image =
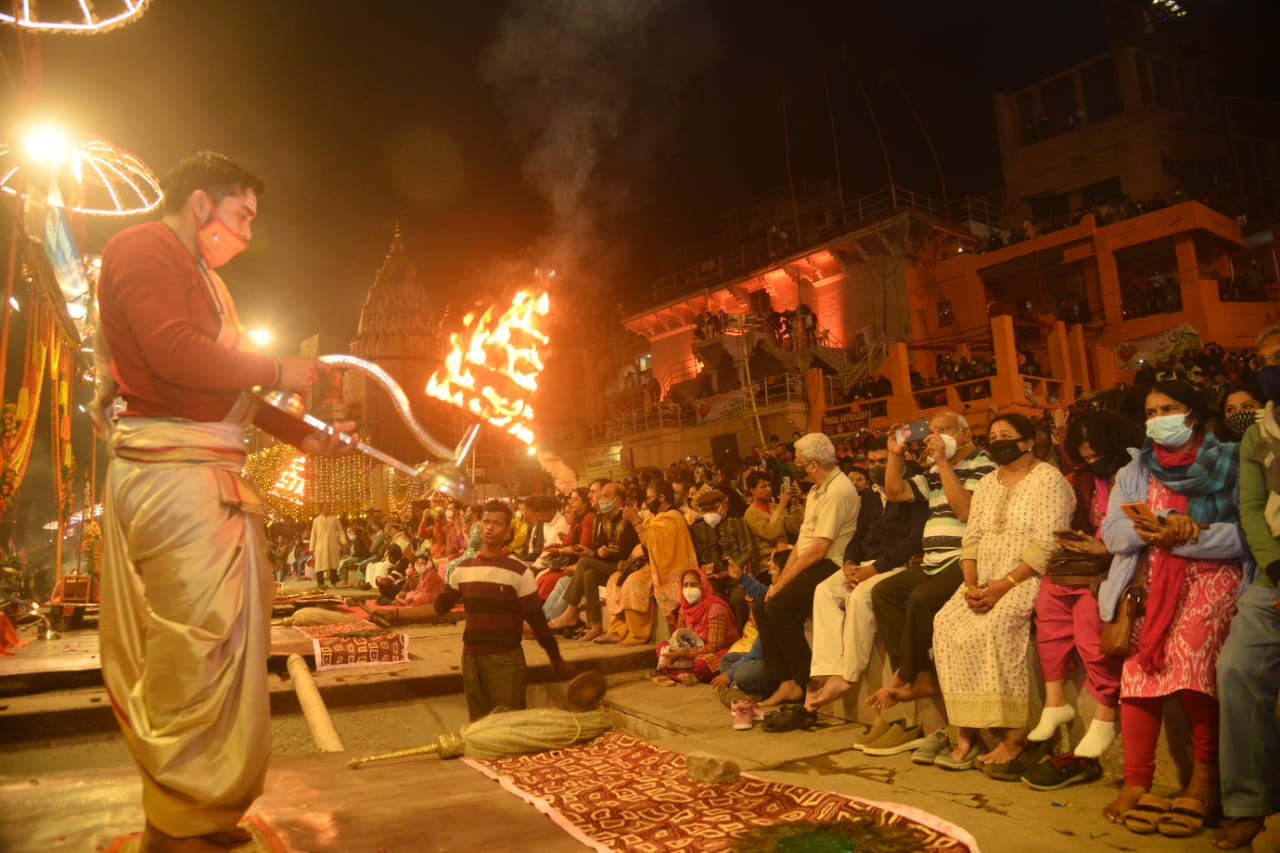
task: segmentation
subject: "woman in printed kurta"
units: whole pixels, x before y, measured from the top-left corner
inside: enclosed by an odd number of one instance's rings
[[[720,658],[737,641],[739,634],[735,619],[727,602],[715,593],[705,573],[699,568],[692,568],[683,573],[681,584],[682,596],[676,633],[671,643],[663,642],[657,647],[660,682],[669,679],[688,685],[700,682],[708,683],[719,671]],[[695,637],[700,644],[678,642],[681,637]]]
[[[1242,578],[1245,549],[1238,523],[1238,444],[1222,443],[1204,428],[1206,411],[1198,391],[1181,381],[1157,382],[1146,398],[1147,438],[1142,450],[1118,475],[1102,527],[1102,539],[1115,557],[1098,597],[1102,619],[1111,621],[1123,593],[1146,556],[1145,613],[1135,623],[1120,684],[1125,784],[1118,798],[1104,809],[1104,817],[1140,833],[1160,832],[1177,838],[1196,833],[1217,804],[1219,723],[1216,676],[1217,658],[1228,634]],[[1166,699],[1177,696],[1190,724],[1193,753],[1192,773],[1182,796],[1171,801],[1147,794],[1154,780],[1155,754]],[[1134,521],[1122,510],[1122,504],[1144,502],[1160,520],[1158,524]]]
[[[960,556],[964,582],[934,619],[934,656],[948,716],[958,730],[957,746],[951,755],[955,761],[971,765],[975,761],[993,778],[1017,780],[1022,768],[1014,766],[1023,751],[1027,729],[1029,687],[1027,662],[1030,622],[1042,575],[1055,548],[1053,531],[1068,527],[1076,502],[1070,486],[1057,469],[1034,458],[1035,427],[1022,415],[1008,414],[996,418],[989,427],[988,453],[999,467],[979,482],[972,501]],[[978,732],[990,728],[998,741],[995,748],[983,754]]]

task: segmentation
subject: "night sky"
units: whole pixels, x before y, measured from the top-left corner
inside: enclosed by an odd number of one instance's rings
[[[421,278],[441,302],[501,301],[536,266],[559,266],[564,289],[597,294],[610,307],[679,262],[712,253],[721,211],[786,186],[789,162],[795,179],[835,177],[835,159],[822,71],[825,62],[847,199],[875,191],[887,182],[886,167],[849,59],[855,63],[888,147],[896,184],[939,197],[939,180],[924,136],[909,107],[915,106],[939,153],[951,198],[994,191],[1001,185],[991,95],[1017,89],[1108,49],[1103,0],[990,0],[974,3],[892,0],[612,0],[156,0],[134,24],[98,36],[41,36],[37,74],[23,75],[13,28],[0,30],[0,45],[10,74],[0,78],[0,128],[11,139],[24,119],[46,117],[71,130],[108,139],[164,173],[182,156],[205,147],[223,152],[266,180],[252,248],[224,270],[246,326],[273,328],[280,353],[316,332],[351,340],[360,307],[399,217]],[[1274,0],[1189,0],[1200,48],[1227,57],[1262,96],[1277,77],[1261,40],[1279,30]],[[122,220],[93,220],[86,251],[98,251]]]
[[[510,287],[502,272],[556,260],[576,270],[572,285],[614,293],[638,286],[715,238],[720,211],[787,184],[786,136],[795,178],[834,176],[832,136],[821,74],[826,61],[847,197],[874,191],[887,181],[884,163],[845,52],[854,58],[882,127],[897,184],[938,196],[937,172],[904,96],[917,108],[939,149],[952,196],[993,191],[1000,183],[990,98],[1107,48],[1100,0],[1053,0],[1035,3],[771,2],[685,2],[678,0],[471,2],[284,0],[156,0],[137,23],[96,37],[42,37],[43,84],[28,82],[30,112],[115,142],[163,174],[181,155],[204,147],[222,151],[265,178],[267,187],[252,249],[225,270],[247,326],[272,326],[285,350],[316,330],[350,339],[360,303],[389,242],[393,220],[402,216],[408,246],[424,280],[443,300]],[[91,251],[119,225],[98,220],[92,227]],[[23,114],[7,89],[0,104],[6,123]],[[11,30],[1,43],[11,68],[19,68]]]

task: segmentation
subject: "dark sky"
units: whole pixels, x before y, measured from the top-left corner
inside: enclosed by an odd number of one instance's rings
[[[904,92],[921,115],[940,152],[952,196],[993,191],[1000,182],[990,97],[1106,49],[1101,0],[960,3],[637,0],[513,0],[334,2],[330,0],[156,0],[136,24],[94,37],[47,36],[41,40],[43,86],[30,86],[32,110],[133,151],[161,175],[183,154],[202,148],[221,150],[262,176],[268,184],[252,249],[225,270],[247,325],[272,325],[288,348],[315,330],[351,338],[362,298],[386,250],[394,217],[403,216],[407,242],[424,280],[444,299],[510,286],[503,276],[555,256],[575,266],[574,287],[615,289],[642,285],[674,259],[715,237],[720,211],[786,184],[788,133],[796,178],[833,176],[832,136],[823,89],[822,60],[827,64],[847,197],[873,191],[886,181],[884,163],[844,51],[855,58],[886,139],[897,184],[936,196],[939,183],[922,134],[906,106]],[[0,112],[9,122],[23,113],[4,90]],[[11,31],[0,40],[11,68],[19,68]],[[101,242],[119,222],[94,223],[92,242]]]

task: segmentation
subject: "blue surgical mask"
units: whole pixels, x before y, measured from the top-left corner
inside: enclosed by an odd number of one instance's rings
[[[599,501],[599,508],[602,513],[607,514],[611,514],[617,506],[616,500],[605,500],[603,499]]]
[[[1191,440],[1194,431],[1186,422],[1186,412],[1152,417],[1146,421],[1146,434],[1155,443],[1168,448],[1176,448],[1184,445]]]

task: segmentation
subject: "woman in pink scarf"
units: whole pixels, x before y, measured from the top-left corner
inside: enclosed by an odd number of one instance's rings
[[[681,599],[677,629],[670,641],[658,645],[658,674],[654,680],[661,685],[708,683],[719,671],[719,659],[739,637],[738,629],[728,604],[714,592],[704,572],[699,568],[690,568],[683,573],[681,580]]]

